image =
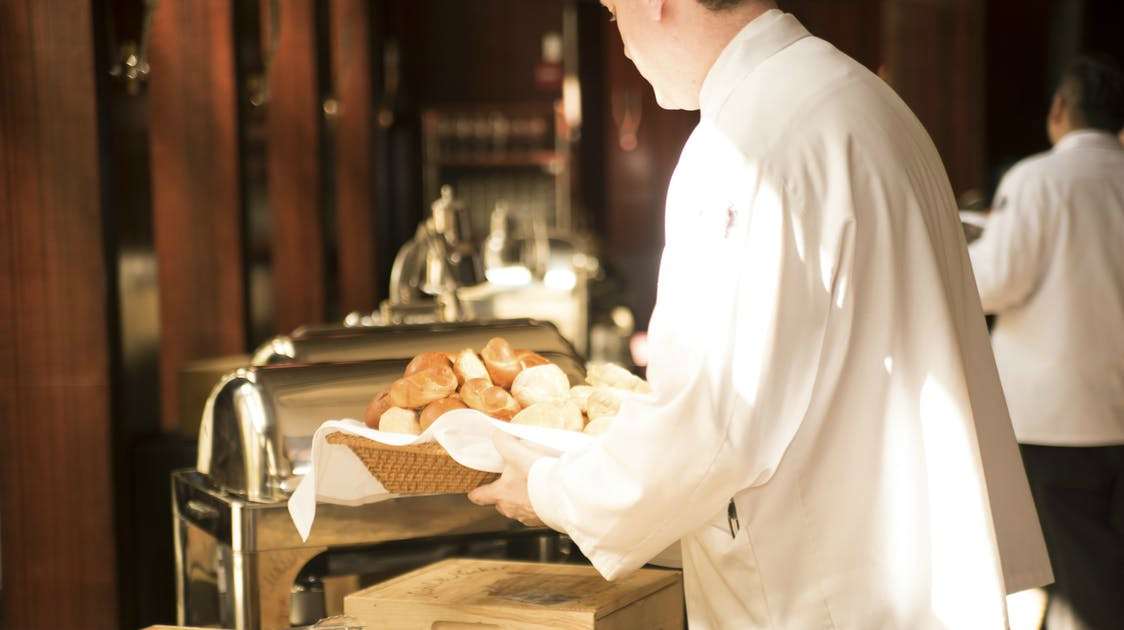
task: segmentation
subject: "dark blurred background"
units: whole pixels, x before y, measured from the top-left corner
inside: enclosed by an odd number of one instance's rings
[[[7,628],[134,628],[174,618],[168,470],[195,462],[191,418],[181,418],[181,371],[191,360],[246,353],[267,338],[303,323],[337,321],[350,311],[370,311],[385,297],[391,261],[434,197],[433,178],[458,177],[471,192],[469,176],[435,172],[425,159],[426,124],[474,111],[551,112],[563,98],[568,71],[579,85],[580,120],[569,120],[567,144],[573,226],[595,236],[600,257],[643,331],[654,302],[665,186],[698,113],[663,111],[623,53],[615,27],[595,0],[5,0],[0,6],[0,317],[2,618]],[[985,207],[1001,172],[1016,160],[1049,147],[1043,123],[1057,75],[1077,53],[1095,51],[1124,58],[1124,3],[1113,0],[787,0],[781,6],[888,81],[915,110],[940,149],[961,204]],[[566,60],[554,58],[552,38],[570,38]],[[528,195],[535,195],[536,175],[526,175]]]

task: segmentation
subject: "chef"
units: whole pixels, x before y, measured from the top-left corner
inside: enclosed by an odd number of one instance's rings
[[[1051,593],[1047,617],[1048,628],[1120,628],[1124,621],[1124,533],[1120,530],[1124,512],[1124,154],[1115,133],[1124,123],[1124,74],[1109,60],[1082,57],[1068,67],[1054,96],[1046,127],[1054,149],[1020,162],[1002,178],[984,234],[969,249],[984,309],[998,315],[992,338],[999,371],[1057,579]]]
[[[1005,593],[1047,583],[1052,577],[993,361],[952,192],[939,156],[920,123],[884,82],[768,2],[753,0],[603,0],[619,26],[626,50],[665,108],[701,109],[701,120],[684,147],[668,192],[657,302],[649,329],[651,395],[626,401],[608,431],[591,448],[548,458],[514,440],[496,437],[508,465],[500,479],[469,497],[527,523],[541,522],[570,536],[606,579],[627,574],[680,540],[691,630],[714,628],[1004,628]]]

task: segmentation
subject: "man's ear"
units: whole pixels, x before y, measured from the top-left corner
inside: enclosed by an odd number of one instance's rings
[[[1068,109],[1068,105],[1063,95],[1059,93],[1056,93],[1053,99],[1049,113],[1049,120],[1057,124],[1063,122]]]
[[[662,21],[664,16],[665,4],[665,0],[643,0],[645,5],[645,12],[649,19],[657,22]]]

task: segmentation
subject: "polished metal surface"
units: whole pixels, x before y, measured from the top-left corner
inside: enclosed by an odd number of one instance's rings
[[[501,516],[493,509],[474,505],[462,494],[449,494],[400,497],[380,502],[356,506],[346,506],[323,503],[318,505],[316,521],[307,541],[302,541],[289,515],[286,502],[258,503],[225,491],[206,476],[188,469],[176,471],[172,476],[174,491],[174,514],[202,530],[220,543],[240,552],[275,551],[313,546],[352,546],[421,538],[472,533],[523,530],[517,523]]]
[[[516,348],[577,356],[575,349],[553,323],[528,319],[510,319],[389,326],[321,326],[300,328],[290,335],[278,336],[263,345],[254,353],[252,363],[259,366],[280,363],[309,363],[401,358],[409,358],[421,352],[434,351],[454,351],[469,347],[479,349],[492,337],[504,337]]]
[[[389,282],[389,297],[381,308],[390,323],[405,323],[404,317],[417,309],[431,310],[434,321],[455,321],[464,319],[457,303],[456,291],[459,287],[472,286],[483,281],[483,270],[466,212],[462,204],[456,199],[450,186],[442,186],[439,198],[433,202],[429,216],[419,224],[414,237],[402,246],[392,264]]]

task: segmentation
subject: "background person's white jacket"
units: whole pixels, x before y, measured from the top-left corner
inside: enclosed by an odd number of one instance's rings
[[[550,526],[569,534],[604,576],[613,578],[636,568],[682,537],[690,628],[1003,628],[1005,592],[1046,583],[1052,578],[999,384],[952,194],[939,157],[919,122],[883,82],[830,45],[809,35],[793,17],[773,11],[750,23],[728,46],[709,73],[702,91],[702,122],[689,139],[670,186],[656,310],[650,326],[652,397],[624,404],[619,420],[591,450],[536,461],[528,480],[533,507]],[[741,528],[732,539],[725,517],[728,500],[735,495]]]
[[[969,248],[983,307],[999,316],[991,338],[1017,438],[1021,443],[1061,446],[1096,446],[1124,444],[1124,151],[1114,134],[1082,129],[1066,134],[1050,152],[1027,158],[1011,169],[1001,182],[983,235]]]

